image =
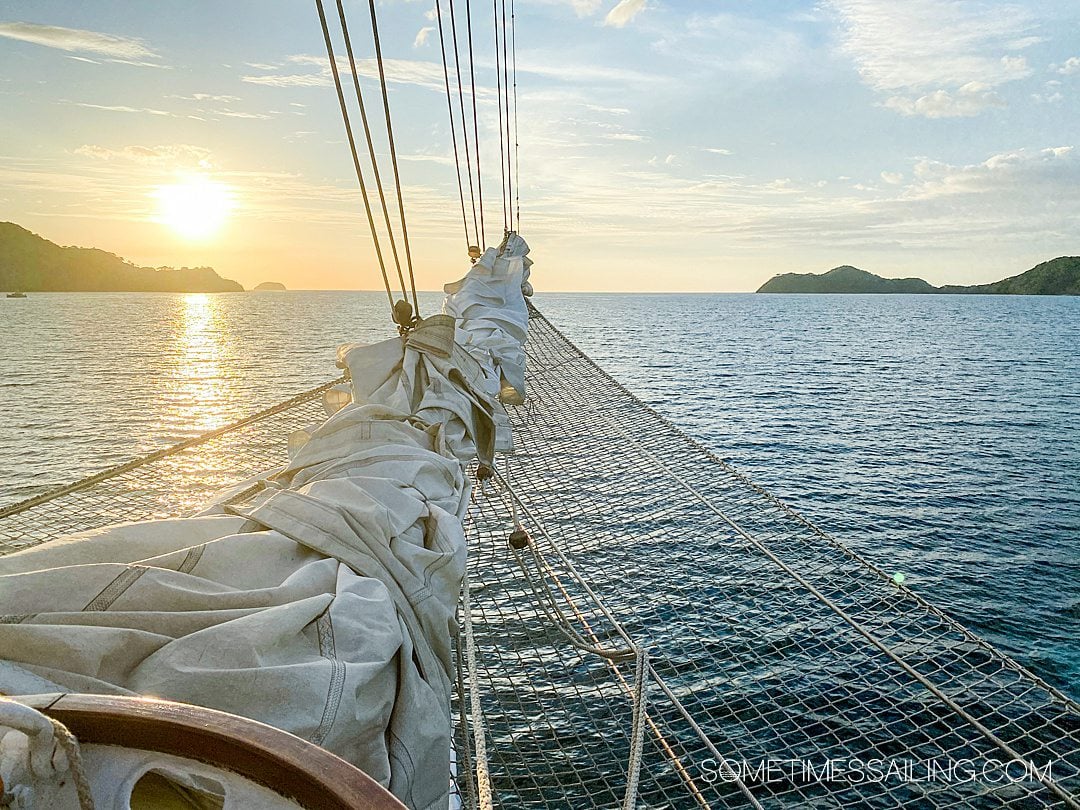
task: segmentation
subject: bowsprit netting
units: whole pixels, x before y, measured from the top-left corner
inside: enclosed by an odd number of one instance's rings
[[[455,708],[486,740],[486,766],[495,803],[504,807],[615,807],[623,803],[632,744],[637,660],[589,655],[568,639],[607,650],[645,647],[649,653],[641,771],[637,791],[640,807],[1080,807],[1080,706],[986,644],[733,471],[619,386],[534,310],[530,321],[528,403],[511,410],[517,450],[476,493],[469,523],[471,612],[476,674]],[[232,426],[19,505],[0,509],[0,553],[113,522],[190,514],[213,493],[285,462],[285,437],[325,418],[320,398],[330,382]],[[823,772],[828,762],[881,761],[884,779],[853,777],[850,768]],[[1015,758],[1034,764],[1035,773],[983,771],[984,763]],[[457,728],[460,775],[472,770],[471,730]],[[531,536],[531,545],[515,551],[506,543],[516,518]],[[927,779],[930,762],[944,769],[952,761],[965,769]],[[789,764],[776,773],[758,770],[767,761]],[[473,716],[474,694],[484,717]]]
[[[475,499],[469,572],[479,676],[470,686],[480,692],[495,802],[507,807],[615,807],[622,801],[631,741],[633,662],[617,663],[576,652],[551,620],[551,597],[580,634],[604,646],[645,645],[652,659],[644,758],[638,790],[644,807],[792,806],[867,807],[1080,807],[1080,706],[983,642],[746,480],[623,389],[534,311],[529,333],[529,403],[512,412],[517,450],[503,475]],[[508,545],[513,503],[536,551],[516,557]],[[1026,775],[1018,762],[1005,772],[993,764],[1015,759],[1038,766]],[[883,781],[868,771],[880,759]],[[855,761],[867,764],[862,779],[854,773]],[[757,770],[772,760],[779,771]]]
[[[105,471],[82,480],[0,508],[0,555],[73,533],[99,528],[117,522],[158,519],[193,514],[218,491],[268,471],[287,461],[287,439],[292,432],[320,423],[327,418],[322,399],[327,390],[345,381],[342,377],[304,392],[229,425]],[[249,493],[239,492],[237,500]]]

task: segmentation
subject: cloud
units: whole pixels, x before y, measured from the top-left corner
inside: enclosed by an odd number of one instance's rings
[[[703,151],[714,154],[725,156],[729,156],[733,154],[731,150],[724,148],[707,148],[709,147],[703,149]]]
[[[87,144],[76,149],[75,154],[100,160],[111,161],[127,161],[142,164],[197,167],[210,168],[210,150],[189,144],[178,144],[147,146],[132,145],[115,149],[93,144]]]
[[[584,106],[589,110],[612,115],[627,115],[631,112],[628,108],[620,107],[607,106],[590,103],[586,103]]]
[[[430,26],[425,26],[418,31],[413,42],[413,48],[419,48],[427,45],[430,36],[435,30],[435,28]]]
[[[242,76],[241,80],[248,83],[277,87],[311,87],[331,85],[333,81],[327,57],[301,54],[286,57],[286,65],[261,65],[255,69],[269,71],[263,75],[254,76],[250,75]],[[417,60],[383,59],[387,82],[417,85],[441,91],[445,88],[441,66],[433,62]],[[357,73],[364,78],[379,79],[378,66],[373,58],[356,60]],[[316,68],[315,72],[301,73],[286,73],[276,72],[289,65],[307,66]],[[347,58],[337,57],[337,67],[339,74],[349,75],[351,71]]]
[[[159,66],[142,60],[155,59],[159,56],[138,39],[78,29],[21,22],[0,23],[0,36],[70,52],[94,53],[132,64]]]
[[[1062,82],[1057,80],[1050,80],[1045,83],[1043,92],[1032,94],[1032,98],[1038,103],[1055,104],[1064,101],[1064,95],[1060,90]]]
[[[137,108],[124,105],[103,105],[81,102],[68,102],[62,99],[62,103],[71,103],[81,107],[106,111],[130,113],[144,113],[158,116],[169,117],[181,117],[171,112],[152,108]]]
[[[605,26],[621,28],[625,26],[633,20],[645,7],[645,0],[621,0],[607,14],[604,21]]]
[[[669,26],[651,45],[651,49],[673,64],[689,61],[698,71],[697,81],[715,83],[718,74],[729,74],[761,81],[774,81],[786,75],[806,76],[821,68],[822,58],[798,32],[778,25],[773,20],[722,12],[705,14],[695,12],[688,15],[681,26]],[[693,81],[683,65],[677,67],[684,80]]]
[[[616,132],[618,133],[609,133],[602,136],[605,138],[611,140],[638,142],[643,142],[648,140],[648,137],[638,134]]]
[[[899,172],[882,171],[880,177],[887,183],[891,185],[898,185],[902,183],[904,179],[904,175]]]
[[[1075,56],[1069,58],[1061,65],[1056,67],[1057,74],[1068,75],[1080,74],[1080,57]]]
[[[842,24],[842,52],[852,58],[863,82],[877,92],[891,96],[884,105],[906,115],[934,117],[970,116],[988,108],[1005,104],[992,88],[1032,75],[1026,58],[1015,53],[1041,40],[1026,33],[1034,25],[1029,11],[1012,5],[989,5],[973,0],[906,0],[902,3],[889,0],[829,0],[829,6],[837,12]]]
[[[883,106],[901,113],[906,116],[922,116],[930,119],[961,117],[973,117],[990,108],[1007,106],[1004,99],[986,85],[978,82],[972,82],[952,92],[940,89],[915,99],[897,96],[886,99]]]
[[[204,102],[208,101],[215,102],[230,103],[240,101],[240,98],[232,95],[218,95],[203,93],[194,93],[189,96],[177,95],[169,96],[175,99]]]

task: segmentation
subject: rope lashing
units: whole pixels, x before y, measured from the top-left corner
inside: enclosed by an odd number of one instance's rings
[[[57,742],[67,758],[75,786],[79,804],[80,810],[94,810],[95,806],[90,785],[85,772],[78,740],[61,722],[49,717]]]
[[[95,810],[93,795],[84,767],[77,739],[62,723],[38,710],[9,699],[0,698],[0,727],[8,728],[25,735],[26,741],[24,771],[16,764],[15,776],[28,778],[30,783],[5,784],[0,780],[0,791],[3,795],[3,806],[35,806],[35,781],[42,780],[54,782],[53,790],[63,786],[60,780],[64,773],[70,773],[75,789],[80,810]]]

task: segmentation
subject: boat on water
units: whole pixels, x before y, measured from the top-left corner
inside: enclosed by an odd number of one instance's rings
[[[0,606],[0,739],[4,802],[19,807],[160,806],[299,807],[1080,807],[1080,705],[945,615],[904,582],[857,554],[701,447],[600,369],[533,305],[529,248],[504,202],[502,237],[490,246],[460,197],[467,248],[463,278],[447,285],[441,313],[422,313],[413,283],[403,203],[393,166],[401,226],[393,228],[365,115],[364,129],[374,173],[362,174],[341,79],[334,80],[388,297],[388,340],[338,350],[340,377],[224,427],[0,510]],[[451,94],[450,70],[460,70],[456,44],[444,67],[453,133],[470,150],[464,95]],[[222,469],[232,471],[232,485],[189,471]],[[182,488],[197,505],[177,511],[171,495]],[[318,3],[329,59],[336,62],[324,7]],[[381,242],[373,223],[382,214],[391,237]]]
[[[10,299],[27,298],[27,296],[25,293],[18,291],[7,293],[6,297]]]

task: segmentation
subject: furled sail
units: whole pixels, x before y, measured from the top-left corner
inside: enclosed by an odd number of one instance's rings
[[[518,402],[524,396],[524,341],[528,315],[522,292],[528,273],[525,241],[512,234],[501,252],[490,249],[462,280],[448,286],[446,313],[423,320],[402,336],[372,345],[343,347],[338,358],[351,380],[347,401],[334,388],[328,392],[326,421],[291,438],[289,464],[265,476],[265,489],[243,508],[218,499],[197,517],[115,525],[61,539],[0,558],[0,693],[7,695],[65,692],[152,696],[199,705],[259,720],[319,744],[371,774],[411,808],[447,807],[451,722],[449,709],[453,667],[451,641],[466,555],[462,524],[471,492],[465,466],[475,458],[490,465],[498,448],[507,446],[508,424],[499,396]]]

